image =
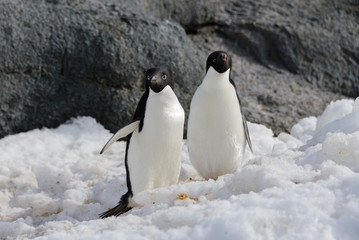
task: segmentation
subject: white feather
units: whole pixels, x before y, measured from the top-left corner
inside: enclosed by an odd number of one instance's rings
[[[229,80],[229,76],[230,70],[220,74],[210,67],[202,83],[196,91],[191,102],[187,133],[190,159],[192,163],[201,176],[207,179],[212,178],[216,179],[218,176],[232,172],[242,164],[243,155],[246,141],[245,138],[241,112],[235,89]]]
[[[133,132],[128,151],[128,164],[133,195],[142,191],[159,187],[169,186],[178,182],[180,171],[180,164],[183,139],[184,111],[171,87],[167,86],[160,92],[156,93],[151,90],[146,104],[146,109],[143,128],[141,132],[138,132],[138,129]]]
[[[101,154],[105,151],[115,142],[121,138],[125,137],[131,133],[136,129],[138,128],[140,122],[139,120],[134,122],[133,122],[117,131],[109,140],[105,145],[101,151],[100,154]]]

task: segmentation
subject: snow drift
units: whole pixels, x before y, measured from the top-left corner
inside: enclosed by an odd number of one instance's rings
[[[319,118],[311,117],[303,119],[293,126],[290,134],[283,133],[274,138],[272,131],[264,126],[248,123],[255,154],[246,151],[246,164],[233,173],[222,176],[216,181],[212,180],[206,181],[200,178],[190,163],[185,142],[183,147],[181,176],[178,184],[138,194],[135,199],[144,206],[133,210],[117,218],[99,219],[98,214],[114,206],[126,191],[124,160],[125,142],[117,142],[103,155],[99,155],[100,150],[112,134],[90,117],[78,117],[55,129],[39,129],[6,137],[0,140],[0,238],[17,239],[28,238],[53,239],[257,239],[359,239],[359,102],[359,98],[354,101],[345,99],[331,103]],[[185,193],[192,198],[181,200],[176,197],[180,193]]]

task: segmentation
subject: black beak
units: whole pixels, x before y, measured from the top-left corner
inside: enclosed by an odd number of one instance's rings
[[[153,75],[150,80],[150,82],[156,82],[158,78],[157,75]]]
[[[225,63],[227,60],[227,54],[223,53],[222,52],[219,56],[220,60],[224,61]]]

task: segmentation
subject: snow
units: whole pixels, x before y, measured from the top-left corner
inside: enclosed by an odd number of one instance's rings
[[[249,123],[254,154],[247,150],[245,156],[247,163],[235,172],[220,177],[216,180],[204,181],[196,172],[190,163],[185,141],[182,153],[182,166],[179,184],[140,193],[134,199],[143,205],[117,218],[99,219],[98,214],[114,206],[126,191],[124,160],[125,142],[116,142],[102,156],[98,153],[112,134],[91,117],[78,117],[54,129],[43,128],[6,137],[0,140],[0,239],[24,239],[28,238],[49,239],[299,239],[359,239],[359,98],[355,100],[345,99],[331,103],[319,117],[310,117],[300,120],[292,129],[290,134],[283,133],[274,138],[271,130],[262,125]],[[194,199],[177,200],[178,193],[185,193]]]

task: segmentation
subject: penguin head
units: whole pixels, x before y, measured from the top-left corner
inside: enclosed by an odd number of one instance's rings
[[[223,51],[217,51],[213,52],[208,56],[206,66],[206,73],[210,67],[212,67],[219,73],[223,73],[225,72],[232,67],[232,63],[230,55]]]
[[[162,66],[160,67],[152,68],[147,70],[145,74],[146,80],[146,87],[152,88],[151,89],[151,90],[157,93],[162,91],[166,86],[171,86],[169,87],[173,88],[173,82],[172,71],[166,66]]]

